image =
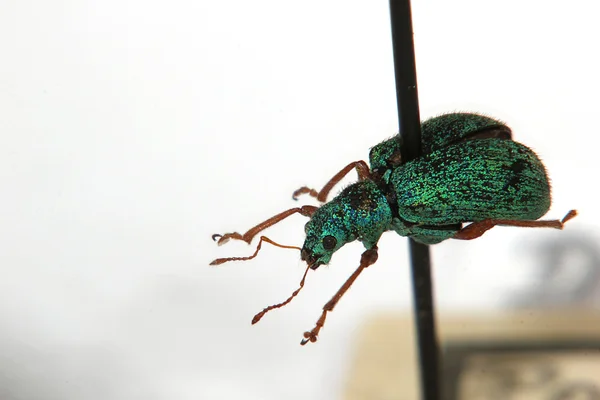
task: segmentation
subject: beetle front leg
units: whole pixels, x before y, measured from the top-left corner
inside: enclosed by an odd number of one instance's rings
[[[304,206],[290,209],[276,215],[250,229],[243,235],[237,232],[222,234],[213,234],[212,239],[217,242],[218,245],[222,245],[231,239],[244,241],[250,244],[253,237],[260,232],[293,214],[298,213],[304,216],[311,217],[314,212],[318,209],[318,207],[307,205]]]
[[[565,223],[577,215],[577,210],[570,210],[562,220],[531,220],[527,221],[517,220],[489,219],[472,223],[458,231],[453,237],[454,239],[469,240],[477,238],[481,236],[487,231],[494,227],[499,225],[504,226],[527,227],[544,227],[558,229],[563,229]]]
[[[342,297],[351,286],[363,270],[377,261],[378,257],[378,249],[376,245],[361,254],[361,260],[360,265],[356,271],[350,276],[330,301],[325,304],[323,311],[317,322],[315,327],[310,331],[304,332],[304,338],[301,342],[301,346],[309,342],[316,342],[320,330],[324,325],[327,313],[332,311]]]
[[[332,178],[327,183],[319,192],[314,189],[305,186],[298,189],[293,193],[292,197],[295,201],[299,195],[306,194],[316,198],[321,203],[325,202],[329,193],[335,185],[345,177],[352,169],[356,169],[359,180],[364,180],[370,176],[370,169],[366,162],[361,160],[362,161],[356,161],[349,164]]]

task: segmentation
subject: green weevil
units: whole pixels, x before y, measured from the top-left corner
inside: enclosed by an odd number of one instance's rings
[[[402,138],[399,134],[374,146],[369,153],[369,165],[364,161],[352,162],[338,173],[319,191],[303,186],[293,193],[294,200],[303,193],[314,197],[323,205],[319,207],[307,205],[287,210],[259,224],[242,235],[236,232],[212,236],[220,245],[231,239],[242,240],[248,243],[261,231],[296,213],[310,218],[305,227],[306,238],[302,248],[281,245],[262,235],[255,253],[248,257],[233,257],[216,259],[210,265],[216,265],[235,260],[248,260],[256,257],[264,241],[279,247],[297,249],[307,266],[298,289],[284,302],[267,307],[253,318],[252,323],[258,322],[267,311],[287,305],[302,289],[308,270],[329,263],[333,254],[345,244],[358,240],[366,247],[358,268],[324,307],[321,315],[313,329],[304,333],[303,345],[317,340],[317,335],[324,324],[327,313],[331,311],[363,270],[376,262],[378,255],[377,243],[384,232],[393,231],[423,244],[432,245],[448,239],[473,240],[494,226],[543,227],[562,229],[565,223],[577,214],[573,209],[560,220],[538,220],[548,211],[551,201],[550,187],[545,169],[541,161],[531,149],[513,140],[511,129],[499,120],[475,113],[449,113],[422,122],[421,157],[406,163],[401,158]],[[358,182],[350,185],[330,201],[326,202],[327,196],[335,185],[352,170],[357,170]]]

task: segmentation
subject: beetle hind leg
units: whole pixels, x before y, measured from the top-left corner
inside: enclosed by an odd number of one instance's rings
[[[575,217],[577,214],[577,210],[571,210],[560,220],[515,220],[493,219],[489,219],[472,223],[458,231],[453,237],[454,239],[471,240],[479,237],[495,226],[535,227],[544,227],[558,229],[563,229],[565,223]]]

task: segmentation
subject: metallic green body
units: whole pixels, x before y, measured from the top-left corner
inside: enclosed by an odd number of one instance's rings
[[[511,131],[505,124],[500,121],[484,115],[472,113],[451,113],[428,119],[421,124],[421,131],[422,153],[424,155],[458,142],[476,138],[484,132],[504,132],[506,140],[511,138]]]
[[[421,123],[421,154],[425,155],[452,144],[462,141],[471,140],[487,134],[494,135],[502,135],[506,140],[511,138],[511,130],[500,121],[483,115],[472,113],[452,113],[431,118]],[[371,150],[369,156],[369,162],[372,170],[383,176],[386,170],[390,172],[403,163],[401,157],[402,138],[399,134],[374,146]]]
[[[398,213],[393,229],[402,236],[410,236],[422,243],[433,244],[451,237],[452,232],[445,228],[438,233],[434,230],[426,233],[420,231],[418,226],[444,226],[491,219],[536,220],[544,215],[550,207],[550,187],[544,166],[534,152],[522,144],[509,140],[491,138],[461,142],[435,151],[397,168],[392,173],[390,186],[394,193]]]
[[[401,140],[399,134],[371,148],[370,157],[371,177],[345,188],[338,196],[315,211],[305,228],[307,234],[303,252],[313,261],[315,266],[328,263],[333,253],[347,243],[359,239],[368,250],[375,246],[383,232],[391,230],[425,244],[434,244],[453,237],[462,227],[463,223],[482,221],[487,219],[536,220],[545,214],[550,206],[550,187],[544,166],[534,152],[527,147],[511,140],[511,130],[500,121],[479,114],[455,113],[432,118],[422,123],[422,157],[406,163],[401,160]],[[326,241],[335,243],[335,247],[327,249],[323,244],[324,237],[329,237]]]

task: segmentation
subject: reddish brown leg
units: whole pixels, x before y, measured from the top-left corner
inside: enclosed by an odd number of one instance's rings
[[[290,297],[283,302],[278,304],[272,305],[265,308],[260,312],[255,315],[252,320],[252,324],[259,322],[264,315],[271,310],[283,307],[284,306],[291,302],[294,297],[300,292],[304,285],[307,274],[311,266],[309,264],[305,271],[300,283],[299,288],[294,291]]]
[[[563,229],[565,223],[577,215],[577,210],[570,210],[562,220],[533,220],[525,221],[513,220],[491,219],[472,223],[459,231],[454,235],[453,239],[471,240],[479,237],[488,230],[498,225],[522,227],[545,227],[559,229]]]
[[[332,188],[348,174],[351,170],[356,169],[359,180],[363,180],[369,177],[370,173],[369,167],[365,161],[356,161],[349,164],[335,175],[318,193],[314,188],[302,187],[294,192],[292,197],[295,201],[300,194],[308,194],[313,197],[317,198],[318,201],[322,203],[326,201],[328,195]]]
[[[250,244],[254,236],[265,229],[296,213],[299,213],[304,216],[310,217],[316,211],[318,207],[306,205],[302,207],[289,209],[268,219],[252,228],[243,235],[237,232],[229,233],[223,235],[217,234],[212,235],[212,239],[217,242],[218,245],[222,245],[231,239],[236,240],[242,240]]]
[[[377,261],[378,257],[378,250],[376,245],[374,247],[365,251],[361,256],[361,260],[360,265],[356,271],[352,274],[327,304],[323,307],[323,311],[314,328],[310,331],[304,332],[304,338],[301,342],[301,346],[309,342],[316,342],[320,330],[324,325],[327,313],[333,310],[338,302],[351,286],[363,270]]]

